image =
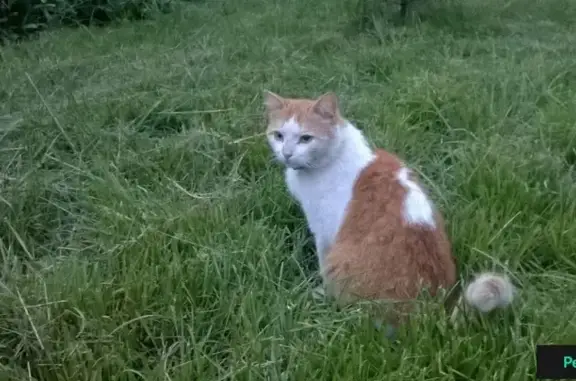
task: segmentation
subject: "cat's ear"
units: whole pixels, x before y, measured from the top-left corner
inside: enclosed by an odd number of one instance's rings
[[[269,91],[264,91],[264,103],[268,112],[272,112],[280,110],[285,107],[285,99],[278,95]]]
[[[317,99],[313,107],[313,111],[317,114],[323,118],[331,120],[335,120],[339,114],[339,105],[338,98],[336,94],[332,92],[328,92]]]

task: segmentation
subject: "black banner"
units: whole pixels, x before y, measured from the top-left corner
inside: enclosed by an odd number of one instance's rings
[[[536,350],[537,369],[536,370],[536,378],[541,379],[576,379],[576,345],[537,345]]]

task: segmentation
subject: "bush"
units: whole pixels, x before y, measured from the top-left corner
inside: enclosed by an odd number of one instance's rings
[[[121,19],[144,19],[156,12],[168,12],[171,5],[171,0],[0,0],[0,37],[9,38],[26,36],[52,26],[73,25],[100,25]]]
[[[390,21],[404,23],[415,0],[355,0],[350,2],[352,7],[351,12],[355,16],[351,23],[355,29],[362,31],[373,30],[376,24]]]

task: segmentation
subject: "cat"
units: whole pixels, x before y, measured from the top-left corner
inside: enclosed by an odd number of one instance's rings
[[[363,300],[401,302],[387,312],[380,311],[389,329],[395,330],[402,320],[400,312],[411,312],[411,307],[403,303],[414,300],[424,288],[434,295],[441,289],[456,290],[457,299],[447,298],[447,306],[456,314],[462,301],[483,313],[510,306],[516,290],[507,276],[489,272],[480,274],[460,292],[457,287],[457,269],[442,217],[412,171],[395,155],[380,149],[373,150],[360,130],[342,117],[337,96],[331,92],[314,99],[288,98],[266,91],[264,97],[268,125],[266,133],[274,157],[286,167],[285,177],[289,193],[296,199],[304,213],[314,240],[325,296],[334,298],[340,306]]]

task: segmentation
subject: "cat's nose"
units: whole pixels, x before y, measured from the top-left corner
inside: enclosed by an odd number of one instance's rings
[[[284,155],[285,160],[289,160],[293,155],[293,150],[287,147],[283,147],[282,151],[283,157]]]

